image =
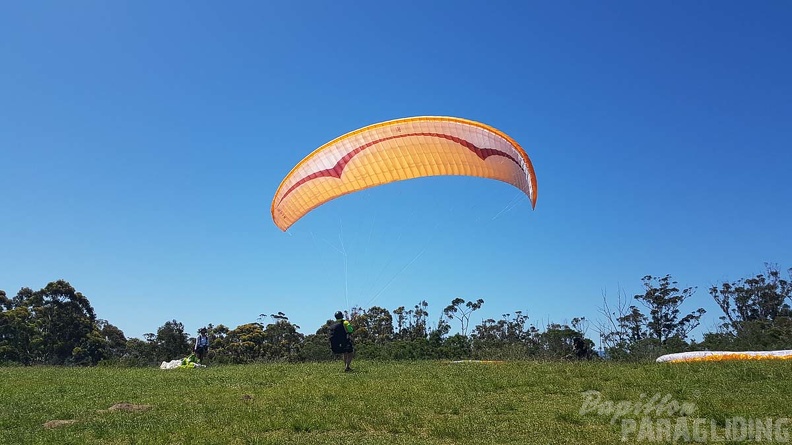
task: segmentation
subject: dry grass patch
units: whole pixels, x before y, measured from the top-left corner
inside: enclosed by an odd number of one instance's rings
[[[52,420],[45,423],[44,423],[43,427],[47,429],[51,429],[69,425],[77,422],[77,420]]]

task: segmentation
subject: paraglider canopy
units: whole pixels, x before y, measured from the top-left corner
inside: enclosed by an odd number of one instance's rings
[[[526,193],[534,209],[537,197],[537,183],[532,164],[524,150],[508,135],[483,123],[452,117],[424,116],[398,119],[371,125],[340,136],[315,150],[296,165],[281,182],[272,201],[271,212],[274,223],[284,231],[313,209],[340,196],[387,183],[427,176],[460,175],[483,177],[508,183]]]
[[[656,362],[661,363],[712,362],[715,361],[738,361],[761,360],[792,360],[792,350],[775,350],[771,351],[694,351],[668,354],[657,357]]]

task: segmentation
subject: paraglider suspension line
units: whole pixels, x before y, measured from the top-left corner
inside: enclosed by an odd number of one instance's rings
[[[341,244],[342,253],[344,260],[345,287],[345,302],[347,310],[350,310],[349,306],[348,291],[348,258],[343,239],[343,227],[341,219],[339,219],[340,232],[339,236]]]

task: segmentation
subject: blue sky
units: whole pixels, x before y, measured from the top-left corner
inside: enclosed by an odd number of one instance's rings
[[[452,298],[486,299],[473,323],[521,310],[539,325],[583,316],[596,321],[604,293],[612,301],[620,288],[629,296],[641,291],[641,276],[670,274],[683,286],[699,287],[684,309],[707,308],[702,331],[711,327],[720,315],[707,292],[709,286],[763,272],[765,261],[792,268],[790,168],[792,164],[792,3],[778,1],[756,2],[318,2],[82,2],[6,3],[0,22],[0,286],[12,296],[22,287],[38,288],[64,278],[89,298],[99,316],[136,338],[175,318],[192,333],[209,322],[233,327],[281,310],[306,333],[313,333],[334,311],[355,305],[394,308],[427,300],[433,322]],[[448,115],[483,121],[509,134],[525,148],[536,169],[539,193],[535,211],[513,186],[476,178],[428,178],[388,185],[344,197],[313,211],[284,234],[270,221],[269,206],[278,184],[297,162],[320,145],[348,131],[380,121],[414,115]],[[597,338],[593,323],[587,335]]]

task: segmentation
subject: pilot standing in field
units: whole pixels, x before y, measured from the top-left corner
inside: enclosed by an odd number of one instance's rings
[[[197,356],[198,363],[202,364],[208,350],[209,346],[209,339],[207,335],[207,329],[204,327],[199,330],[199,335],[196,339],[194,347],[194,351]]]
[[[351,362],[354,356],[354,347],[350,335],[353,331],[352,325],[346,320],[344,320],[344,314],[339,310],[335,315],[336,322],[330,326],[329,338],[331,349],[334,354],[343,354],[345,366],[344,372],[351,372]]]

